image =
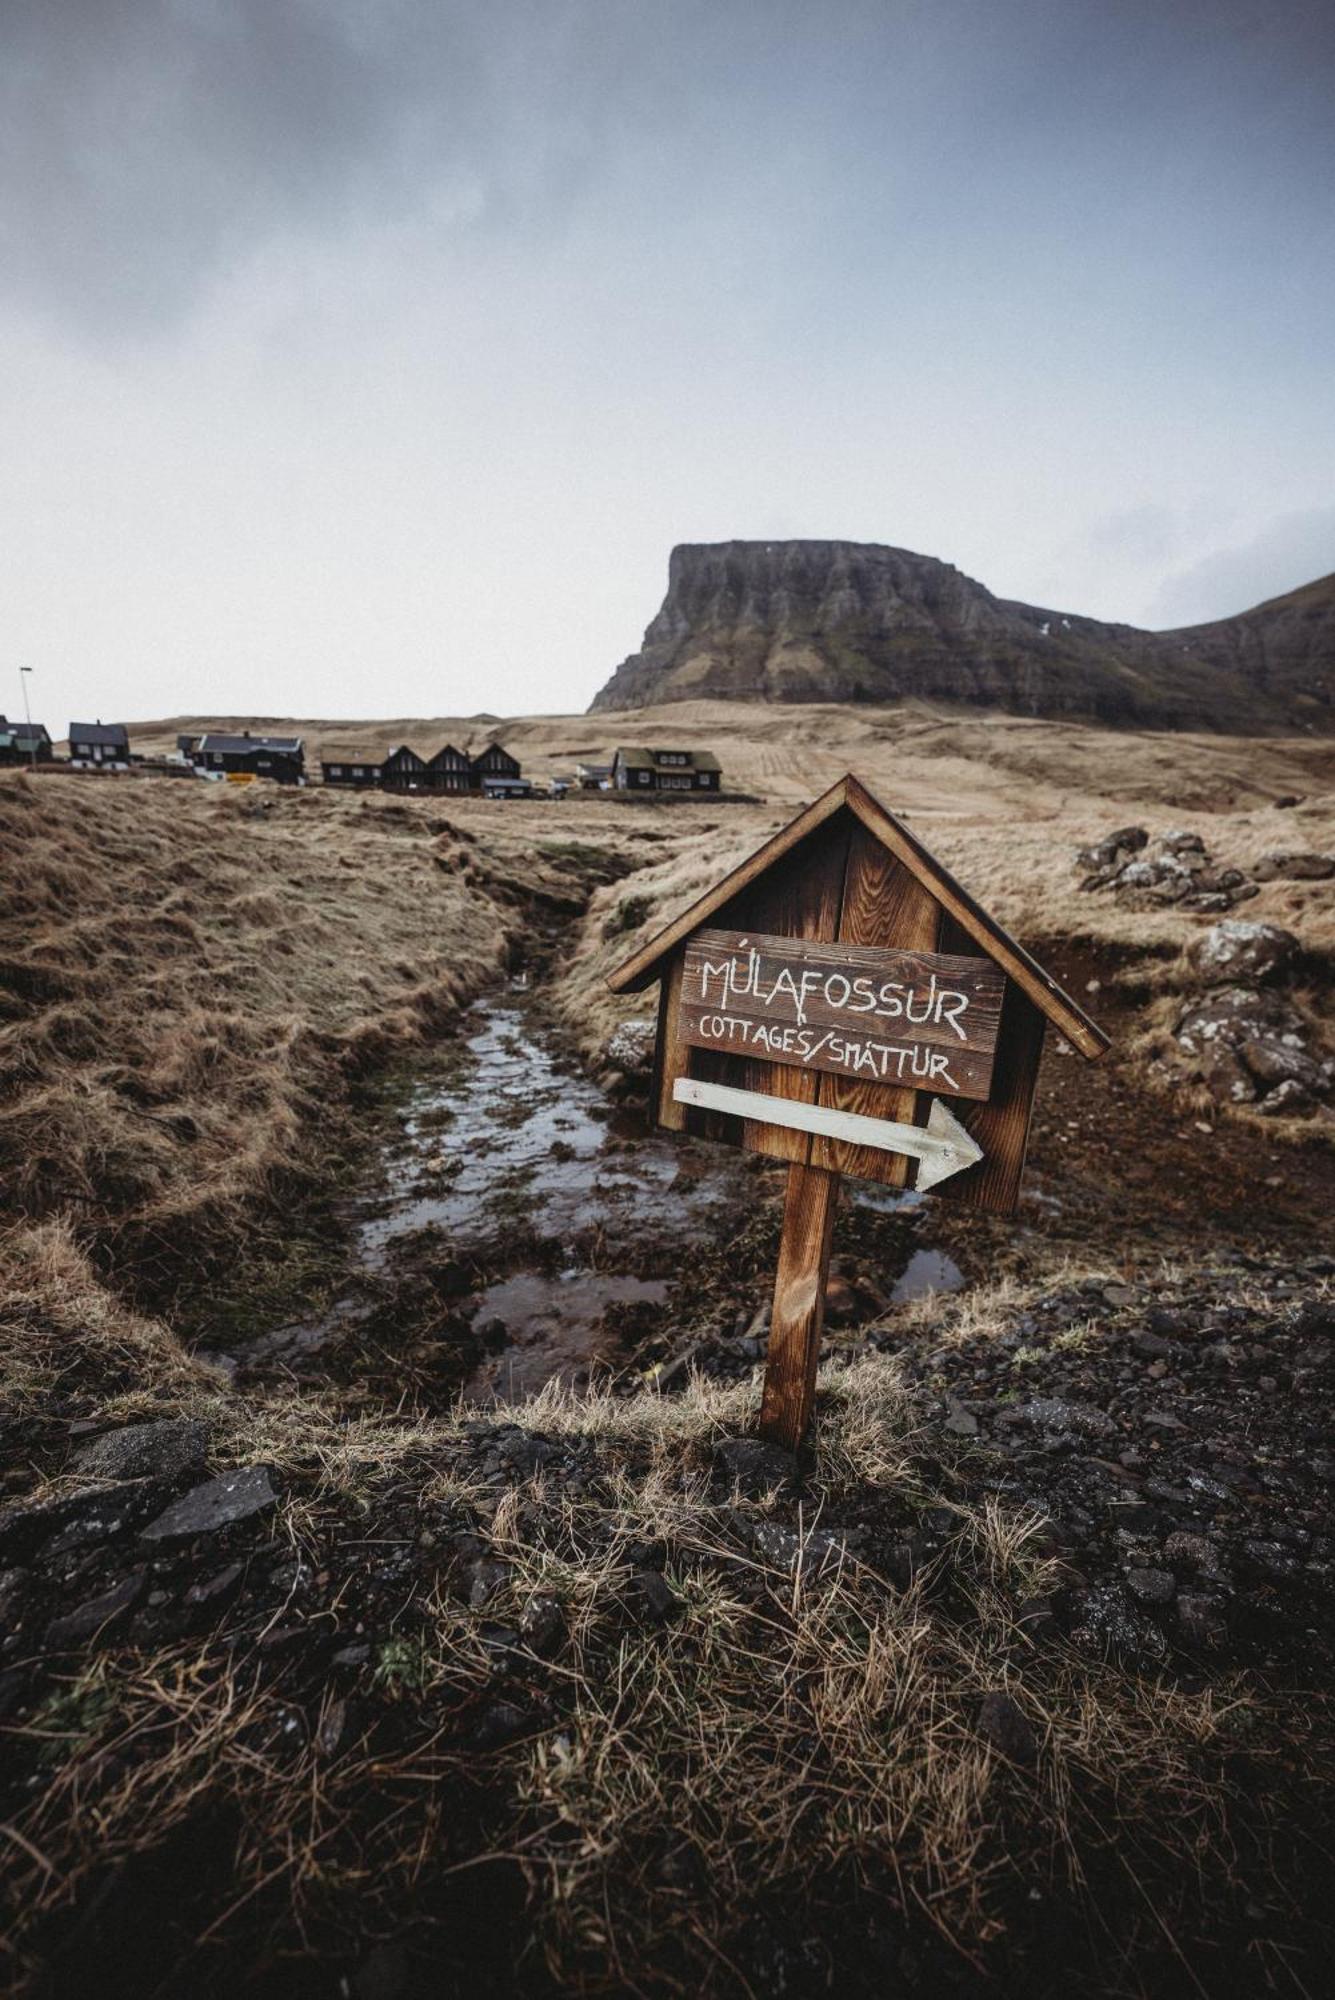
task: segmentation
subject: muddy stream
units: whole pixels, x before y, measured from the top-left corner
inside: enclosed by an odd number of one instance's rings
[[[426,1075],[410,1090],[363,1186],[341,1208],[347,1243],[347,1275],[328,1310],[263,1333],[226,1362],[301,1368],[374,1326],[383,1344],[386,1316],[403,1315],[405,1273],[451,1299],[465,1365],[455,1384],[466,1401],[482,1404],[530,1395],[554,1377],[572,1385],[628,1369],[635,1334],[670,1318],[704,1245],[717,1247],[762,1204],[778,1203],[783,1171],[733,1149],[649,1132],[643,1104],[617,1105],[584,1073],[564,1062],[529,998],[517,991],[475,1003],[462,1022],[462,1045],[444,1075]],[[888,1296],[892,1303],[962,1284],[961,1272],[941,1251],[912,1247]],[[846,1198],[878,1214],[913,1210],[921,1197],[850,1182]]]

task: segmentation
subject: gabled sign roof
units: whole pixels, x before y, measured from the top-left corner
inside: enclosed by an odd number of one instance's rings
[[[670,954],[753,880],[842,809],[851,812],[926,888],[989,957],[993,958],[1086,1059],[1096,1059],[1109,1046],[1109,1038],[1020,944],[1006,932],[920,843],[911,830],[849,773],[611,974],[607,983],[614,992],[638,991],[660,977]]]

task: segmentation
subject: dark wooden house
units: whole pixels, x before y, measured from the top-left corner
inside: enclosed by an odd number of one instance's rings
[[[381,784],[384,789],[397,792],[414,792],[426,789],[427,762],[409,745],[401,744],[389,751],[384,758],[381,771]]]
[[[370,751],[353,749],[340,751],[330,758],[321,758],[322,782],[327,785],[335,785],[365,789],[381,785],[384,766],[381,756]]]
[[[27,765],[54,761],[52,742],[46,727],[40,723],[9,721],[0,715],[0,766]]]
[[[97,768],[111,767],[128,768],[130,756],[128,733],[124,725],[105,725],[100,722],[91,723],[71,721],[68,733],[70,759],[75,766]]]
[[[611,776],[613,789],[643,795],[699,792],[717,794],[721,787],[721,767],[718,759],[711,751],[620,746],[614,753]]]
[[[521,777],[521,766],[519,760],[497,743],[493,743],[470,759],[470,777],[471,789],[482,791],[488,779],[518,781]]]
[[[467,793],[471,787],[471,761],[466,753],[447,743],[440,748],[426,762],[424,783],[433,791],[448,793]]]
[[[208,732],[195,739],[195,747],[187,753],[197,771],[224,776],[230,774],[249,774],[287,784],[304,784],[304,741],[298,737],[280,737],[243,731],[239,733]]]

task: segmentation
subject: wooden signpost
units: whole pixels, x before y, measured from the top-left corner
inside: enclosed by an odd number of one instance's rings
[[[652,1107],[659,1125],[785,1159],[789,1172],[761,1414],[761,1434],[794,1448],[807,1431],[814,1395],[836,1192],[841,1174],[942,1192],[972,1207],[1009,1215],[1018,1199],[1045,1024],[1051,1020],[1083,1056],[1094,1059],[1109,1045],[1105,1034],[865,787],[849,774],[614,972],[608,984],[618,993],[661,983]]]

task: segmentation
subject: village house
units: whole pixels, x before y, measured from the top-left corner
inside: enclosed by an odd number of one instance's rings
[[[51,738],[45,726],[40,723],[10,722],[0,714],[0,766],[52,762],[54,756]]]
[[[68,733],[70,761],[77,768],[108,769],[127,769],[130,758],[128,732],[124,725],[104,725],[99,721],[92,723],[71,721]]]
[[[608,763],[593,763],[581,762],[576,765],[576,782],[580,790],[601,790],[610,788],[612,781],[612,765]]]
[[[321,764],[322,783],[330,785],[339,785],[357,788],[371,788],[381,785],[384,766],[380,757],[370,751],[353,749],[337,752],[332,759],[322,757]]]
[[[485,775],[482,780],[481,789],[483,797],[493,799],[518,798],[526,799],[533,796],[533,782],[522,776],[496,775]]]
[[[427,760],[424,781],[427,787],[434,791],[450,793],[466,793],[471,787],[471,761],[466,753],[447,743],[440,748]]]
[[[638,794],[717,793],[721,786],[721,768],[718,758],[710,751],[635,747],[617,747],[611,768],[613,789]]]
[[[525,783],[521,777],[521,766],[519,760],[497,743],[493,743],[470,759],[470,781],[473,789],[487,792],[488,784],[503,786],[501,791],[493,790],[492,795],[503,795],[505,781],[512,785]]]
[[[247,730],[239,733],[208,732],[192,740],[194,747],[186,752],[196,771],[205,774],[249,774],[292,785],[304,783],[304,742],[302,738],[258,735]]]
[[[397,792],[413,792],[425,789],[426,761],[409,745],[401,744],[389,751],[384,758],[381,770],[381,784],[384,789]]]

